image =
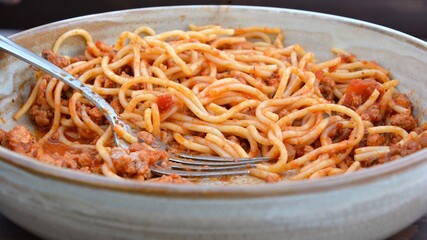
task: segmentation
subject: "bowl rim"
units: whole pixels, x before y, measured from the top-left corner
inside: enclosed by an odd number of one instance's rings
[[[189,185],[171,184],[112,179],[104,176],[84,173],[74,170],[56,167],[36,161],[32,158],[22,155],[0,146],[0,161],[42,178],[46,178],[84,187],[117,191],[132,194],[144,194],[186,198],[243,198],[285,196],[331,191],[352,186],[367,184],[384,178],[391,174],[395,174],[413,169],[427,163],[425,157],[427,149],[422,150],[398,160],[351,174],[330,177],[312,181],[308,180],[296,181],[285,181],[273,184],[241,185],[220,186],[212,185],[199,185],[195,184]],[[30,35],[35,32],[47,30],[53,28],[64,26],[70,23],[84,22],[96,17],[115,16],[136,12],[152,12],[166,10],[203,8],[221,10],[238,10],[269,11],[319,18],[330,21],[366,28],[391,37],[399,41],[403,41],[427,53],[427,43],[417,38],[390,28],[360,20],[339,16],[309,11],[284,8],[237,5],[182,5],[180,6],[169,6],[142,8],[123,10],[87,15],[50,23],[11,35],[10,38],[17,39]]]

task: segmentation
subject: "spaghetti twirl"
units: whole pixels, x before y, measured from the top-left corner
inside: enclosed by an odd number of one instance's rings
[[[255,27],[228,29],[217,26],[191,26],[188,31],[175,30],[157,34],[150,27],[141,27],[132,32],[122,32],[113,46],[100,41],[94,42],[90,34],[82,29],[70,30],[58,38],[52,49],[42,52],[45,58],[66,70],[108,101],[123,118],[140,129],[141,133],[136,137],[119,128],[111,129],[100,111],[78,93],[57,80],[38,71],[34,87],[27,101],[15,115],[17,120],[27,111],[44,134],[30,151],[19,151],[43,161],[60,166],[103,174],[107,176],[146,179],[150,178],[149,164],[161,158],[167,166],[167,154],[149,146],[155,136],[171,146],[169,153],[186,151],[192,154],[214,155],[237,158],[242,157],[268,156],[271,160],[252,169],[251,175],[273,182],[285,175],[294,180],[345,174],[395,159],[421,149],[427,145],[425,130],[412,115],[412,104],[407,97],[396,90],[398,80],[391,78],[391,74],[375,62],[362,60],[342,50],[332,49],[337,57],[323,62],[318,61],[313,53],[305,51],[299,44],[283,46],[284,34],[279,28]],[[82,37],[86,42],[86,50],[82,56],[60,56],[62,42],[72,37]],[[132,145],[129,150],[113,147],[112,138],[113,130]],[[11,132],[2,134],[3,145],[18,151]],[[176,182],[179,178],[175,176],[164,181]]]

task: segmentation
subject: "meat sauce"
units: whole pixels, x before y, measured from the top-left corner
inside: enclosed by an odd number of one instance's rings
[[[102,174],[101,169],[103,162],[95,148],[83,147],[75,147],[66,145],[60,142],[53,137],[40,145],[36,140],[32,133],[22,125],[19,125],[8,132],[0,130],[0,142],[2,146],[21,154],[31,157],[36,158],[40,161],[56,166],[78,170],[89,173]],[[116,172],[119,176],[141,180],[146,180],[152,177],[149,165],[154,163],[159,160],[163,161],[167,161],[169,157],[166,151],[148,148],[145,143],[134,143],[127,149],[115,147],[111,148],[111,156]],[[169,176],[158,179],[156,182],[161,182],[168,183],[172,182],[177,183],[188,183],[188,181],[182,179],[178,176]],[[153,142],[154,138],[149,132],[140,132],[137,136],[148,143]],[[89,139],[81,138],[72,138],[68,136],[68,141],[78,141],[82,143],[90,141]]]
[[[406,94],[398,93],[393,93],[392,100],[397,105],[407,110],[406,112],[401,113],[397,113],[387,106],[384,115],[381,115],[379,99],[377,101],[360,115],[362,119],[373,123],[376,125],[387,125],[396,126],[402,128],[408,132],[414,131],[420,133],[427,129],[425,125],[418,128],[418,120],[412,114],[413,105]],[[390,153],[379,159],[372,161],[362,162],[363,167],[367,167],[397,159],[415,152],[427,147],[427,135],[423,133],[416,138],[411,140],[404,144],[398,144],[401,138],[393,134],[368,134],[366,131],[364,139],[359,143],[359,147],[368,146],[390,146]],[[342,104],[354,110],[364,104],[374,91],[375,89],[379,91],[380,95],[378,99],[384,94],[384,91],[379,83],[373,79],[367,78],[369,79],[354,79],[350,81],[346,91],[344,100]]]
[[[376,88],[380,93],[380,97],[383,92],[382,86],[375,80],[373,79],[367,78],[369,79],[353,79],[349,84],[346,91],[345,98],[343,102],[343,105],[353,109],[354,110],[365,102],[371,95],[374,91]]]
[[[172,96],[169,94],[164,94],[157,97],[157,102],[160,113],[165,112],[171,108],[174,104]]]

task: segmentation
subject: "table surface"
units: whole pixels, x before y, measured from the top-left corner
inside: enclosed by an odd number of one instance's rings
[[[28,232],[12,222],[5,217],[0,214],[0,240],[41,240],[37,237]],[[422,240],[427,239],[427,214],[421,218],[414,223],[409,226],[393,236],[388,239],[390,240]],[[19,31],[11,29],[13,30],[0,29],[0,34],[7,36]]]

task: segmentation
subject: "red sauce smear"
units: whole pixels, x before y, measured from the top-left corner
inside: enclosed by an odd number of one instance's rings
[[[161,113],[166,111],[171,108],[174,104],[174,102],[171,95],[169,94],[164,94],[157,97],[157,102],[159,110]]]

